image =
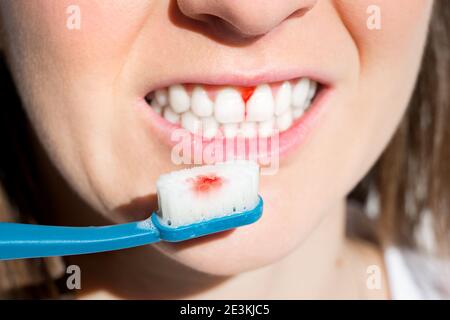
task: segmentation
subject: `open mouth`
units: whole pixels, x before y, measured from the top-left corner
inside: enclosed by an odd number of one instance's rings
[[[186,130],[195,135],[199,135],[205,139],[212,139],[219,135],[228,138],[242,137],[246,138],[267,137],[287,131],[300,119],[304,116],[311,107],[322,86],[316,81],[305,77],[274,83],[264,83],[254,87],[219,86],[194,84],[176,84],[150,92],[145,98],[152,110],[170,124]]]
[[[190,159],[201,157],[204,164],[206,155],[213,154],[213,159],[205,163],[213,163],[227,159],[253,159],[262,163],[271,163],[288,155],[305,141],[319,119],[326,101],[334,90],[330,83],[315,80],[311,77],[302,76],[286,80],[271,82],[262,82],[249,86],[220,84],[216,85],[187,82],[176,83],[155,89],[145,95],[145,99],[140,97],[138,104],[149,126],[160,137],[162,142],[172,148],[172,156],[179,146],[183,146],[183,160],[186,152],[191,152]]]

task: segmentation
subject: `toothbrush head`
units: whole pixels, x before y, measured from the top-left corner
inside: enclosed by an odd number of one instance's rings
[[[235,212],[231,214],[182,226],[175,227],[171,227],[161,222],[161,220],[157,214],[153,214],[151,218],[153,224],[159,231],[161,240],[172,242],[176,242],[183,241],[207,235],[224,231],[245,225],[247,225],[257,221],[261,217],[263,210],[263,201],[262,197],[258,196],[258,204],[253,208],[240,212]]]
[[[233,228],[252,223],[259,219],[262,213],[263,205],[262,198],[258,195],[259,175],[259,167],[255,162],[239,160],[226,162],[177,171],[161,176],[157,182],[157,189],[159,208],[158,212],[151,217],[153,224],[160,230],[162,240],[171,241],[180,241]]]

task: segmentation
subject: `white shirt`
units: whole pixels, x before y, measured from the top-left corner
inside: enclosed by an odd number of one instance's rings
[[[390,289],[392,299],[399,300],[439,299],[450,299],[450,260],[441,259],[428,255],[420,254],[414,251],[391,246],[385,249],[384,254],[385,263],[387,271],[387,277]]]

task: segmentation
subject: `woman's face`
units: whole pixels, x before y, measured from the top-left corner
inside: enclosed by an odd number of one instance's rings
[[[138,202],[140,209],[154,210],[155,181],[161,173],[181,168],[171,161],[171,146],[164,137],[175,127],[167,123],[180,121],[184,128],[192,130],[202,123],[215,132],[216,127],[230,135],[276,134],[263,125],[279,128],[282,153],[277,174],[262,177],[260,192],[265,201],[264,215],[259,222],[224,235],[182,244],[157,245],[165,254],[195,269],[214,274],[233,274],[272,263],[301,245],[325,217],[336,213],[346,195],[364,175],[381,153],[399,122],[410,97],[418,70],[432,4],[428,0],[328,1],[301,0],[215,1],[188,0],[168,1],[136,0],[78,0],[76,8],[67,0],[17,0],[0,2],[2,29],[6,32],[1,45],[8,57],[22,100],[40,141],[53,163],[74,190],[97,212],[116,223],[138,218],[131,213]],[[319,89],[306,111],[301,113],[307,107],[308,80],[298,84],[303,77],[319,84]],[[170,88],[169,105],[159,117],[157,101],[164,102],[164,94],[155,95],[155,90]],[[258,85],[257,89],[245,104],[246,96]],[[290,94],[277,98],[282,88]],[[152,108],[146,103],[145,96],[152,98]],[[186,91],[172,85],[187,84]],[[197,102],[193,103],[196,84]]]

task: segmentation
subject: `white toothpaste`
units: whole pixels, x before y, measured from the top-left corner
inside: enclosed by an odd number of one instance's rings
[[[160,176],[157,182],[157,190],[159,206],[158,213],[163,223],[172,227],[183,226],[252,209],[258,204],[259,168],[256,162],[239,160],[220,163],[213,165],[200,166],[173,172]]]

